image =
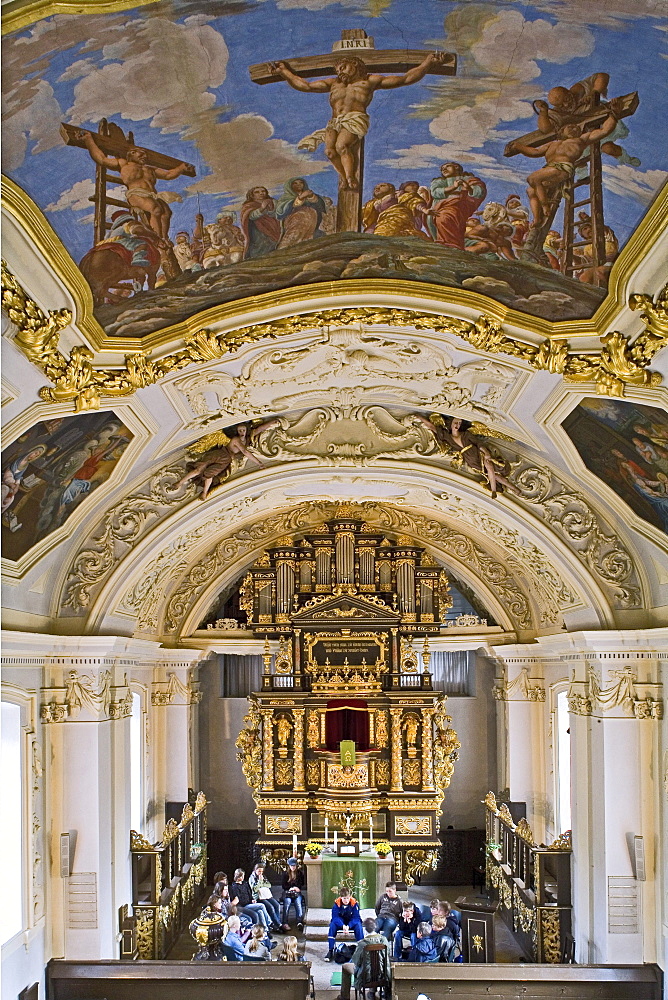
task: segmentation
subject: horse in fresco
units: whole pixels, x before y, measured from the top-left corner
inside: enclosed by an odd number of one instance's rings
[[[150,290],[155,287],[158,270],[161,264],[161,250],[168,250],[171,246],[168,241],[159,238],[153,231],[137,219],[128,211],[115,212],[112,218],[112,224],[107,237],[99,242],[86,253],[78,266],[91,288],[95,304],[120,302],[135,292],[141,290],[146,282]]]

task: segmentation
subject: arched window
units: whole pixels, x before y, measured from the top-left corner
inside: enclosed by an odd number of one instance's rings
[[[0,783],[0,814],[4,817],[0,827],[0,856],[3,860],[2,875],[0,879],[2,902],[0,909],[0,945],[24,929],[24,883],[25,869],[24,846],[24,785],[23,732],[21,722],[21,707],[17,704],[2,700],[1,706]]]
[[[131,770],[131,828],[139,832],[143,832],[145,823],[144,788],[144,753],[142,697],[140,693],[132,692],[132,710],[130,724]]]
[[[556,809],[557,831],[561,833],[571,829],[571,754],[570,723],[567,690],[563,689],[557,693],[556,700],[555,725],[555,751],[557,798]]]

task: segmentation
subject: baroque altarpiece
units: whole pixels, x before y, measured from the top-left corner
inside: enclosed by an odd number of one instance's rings
[[[249,697],[250,707],[237,743],[243,770],[256,802],[260,835],[257,843],[266,858],[280,863],[298,845],[332,835],[390,840],[395,857],[395,879],[411,884],[416,876],[437,863],[440,808],[460,746],[446,711],[446,696],[433,690],[428,639],[440,633],[441,621],[451,603],[446,573],[425,550],[403,535],[392,540],[342,509],[340,515],[300,538],[286,537],[262,554],[245,578],[240,600],[252,631],[265,642],[262,689]],[[354,743],[353,759],[342,757],[340,742]],[[271,653],[269,639],[278,650]]]

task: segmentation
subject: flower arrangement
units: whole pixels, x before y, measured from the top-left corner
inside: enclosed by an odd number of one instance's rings
[[[391,853],[392,849],[391,844],[386,840],[381,840],[374,845],[376,852],[378,856],[382,857],[386,856]]]
[[[307,854],[314,858],[318,857],[322,851],[322,844],[314,840],[309,840],[305,846],[305,850]]]

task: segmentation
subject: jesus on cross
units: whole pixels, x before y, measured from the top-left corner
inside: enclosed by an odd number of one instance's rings
[[[359,57],[346,54],[340,56],[334,66],[337,76],[311,82],[294,73],[287,62],[281,61],[270,64],[272,71],[296,90],[307,93],[329,93],[332,116],[324,129],[317,130],[300,141],[299,147],[312,152],[324,141],[326,154],[339,174],[342,190],[357,190],[359,186],[358,175],[357,152],[360,141],[368,132],[370,120],[367,110],[376,90],[397,88],[418,82],[428,73],[443,65],[448,57],[442,52],[429,52],[420,64],[399,75],[385,75],[368,72],[366,65]]]

